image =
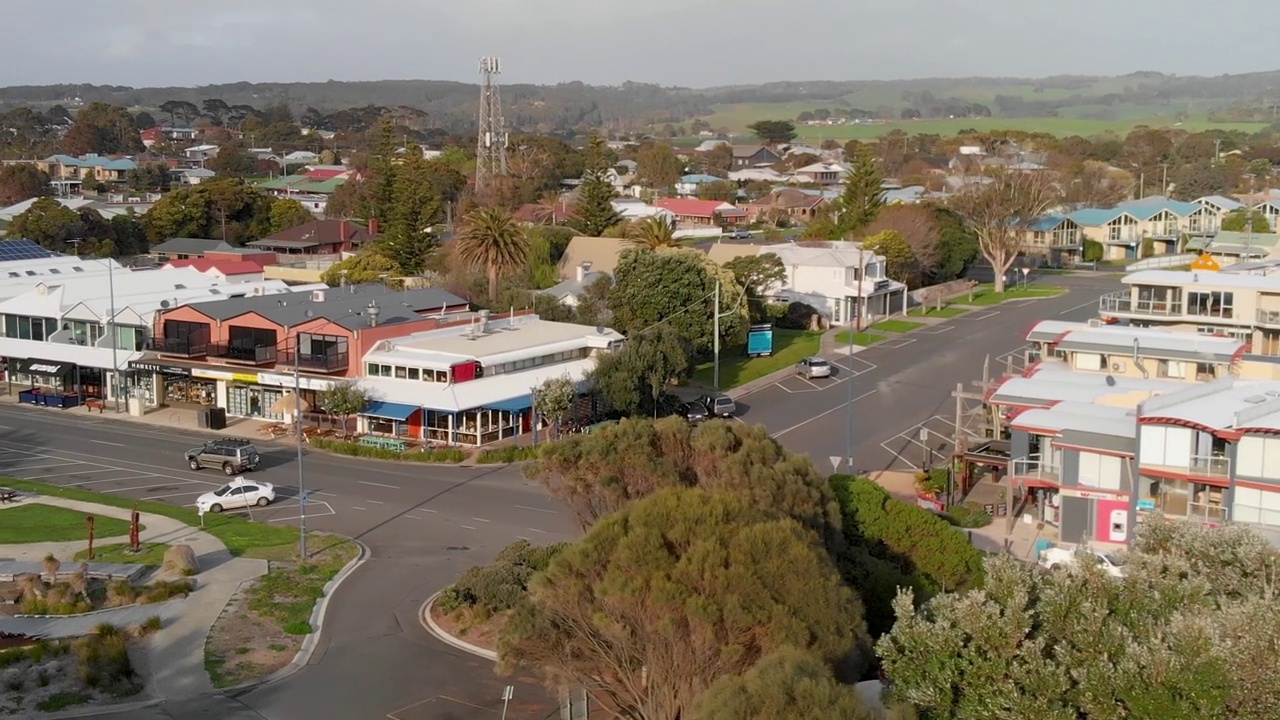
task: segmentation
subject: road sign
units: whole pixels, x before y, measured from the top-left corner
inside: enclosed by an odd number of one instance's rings
[[[507,709],[507,705],[513,697],[514,687],[509,685],[505,687],[501,698],[504,704],[503,707],[502,718],[505,720]]]
[[[309,493],[307,492],[302,492],[299,496],[299,501],[300,505],[304,505],[308,503]]]
[[[839,456],[830,456],[829,459],[833,466],[833,472],[838,472],[843,459]]]

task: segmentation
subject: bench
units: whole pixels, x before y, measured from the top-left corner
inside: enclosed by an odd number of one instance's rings
[[[402,440],[377,436],[366,435],[359,438],[358,442],[360,445],[398,452],[404,452],[407,448],[407,443]]]
[[[101,415],[104,411],[104,402],[100,399],[87,399],[84,404],[87,411],[91,412],[96,409]]]
[[[6,488],[0,488],[0,504],[8,504],[16,501],[18,495],[18,491]]]

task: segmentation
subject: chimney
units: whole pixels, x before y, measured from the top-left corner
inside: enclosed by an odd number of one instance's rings
[[[581,283],[584,281],[585,275],[589,267],[589,263],[580,263],[576,269],[576,278],[577,282]]]
[[[379,317],[381,310],[375,301],[371,301],[366,308],[366,312],[369,322],[369,327],[377,327]]]
[[[478,323],[478,333],[485,333],[487,330],[487,326],[490,315],[490,311],[486,309],[482,309],[478,311],[479,320]]]
[[[348,226],[348,222],[345,218],[340,221],[340,241],[345,243],[349,237]]]
[[[368,222],[368,233],[372,236],[378,235],[378,222],[376,218],[370,218]]]

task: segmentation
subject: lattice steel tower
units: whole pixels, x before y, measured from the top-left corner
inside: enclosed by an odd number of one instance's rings
[[[508,138],[503,117],[498,83],[495,77],[501,73],[500,59],[496,57],[484,57],[479,60],[479,71],[483,77],[482,81],[477,145],[476,186],[477,190],[483,190],[490,184],[493,178],[507,174],[506,150]]]

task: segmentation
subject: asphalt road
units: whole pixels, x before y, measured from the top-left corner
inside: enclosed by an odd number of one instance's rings
[[[981,379],[985,359],[990,358],[992,375],[998,377],[1004,370],[1003,356],[1025,346],[1025,335],[1039,319],[1084,320],[1097,316],[1097,297],[1122,287],[1117,279],[1103,276],[1047,276],[1042,283],[1066,286],[1070,291],[1056,298],[1016,301],[978,310],[899,337],[889,333],[886,341],[850,356],[829,354],[834,371],[831,379],[790,378],[745,396],[738,403],[741,421],[762,424],[791,451],[808,454],[820,470],[830,472],[838,459],[842,470],[848,470],[849,422],[850,395],[853,399],[852,453],[854,470],[905,469],[921,467],[928,452],[933,454],[931,465],[951,452],[948,439],[954,430],[955,401],[952,396],[958,382],[973,391],[972,381]],[[921,424],[929,430],[925,445],[919,441]]]
[[[543,718],[555,713],[554,703],[543,688],[527,680],[498,678],[490,663],[437,642],[422,629],[416,616],[421,603],[471,566],[486,562],[505,546],[521,537],[540,543],[574,539],[578,534],[571,520],[541,489],[510,468],[460,468],[384,463],[314,453],[304,460],[308,528],[336,532],[358,538],[370,548],[371,558],[348,579],[332,599],[319,646],[309,665],[286,681],[240,694],[233,699],[238,713],[270,720],[321,717],[437,720],[499,716],[503,685],[517,685],[508,718]],[[183,505],[225,481],[215,470],[188,471],[182,453],[209,436],[125,421],[97,414],[0,405],[0,474]],[[281,498],[267,509],[253,509],[254,520],[291,525],[299,523],[297,465],[292,448],[263,442],[264,468],[249,476],[275,483]],[[130,714],[129,718],[231,717],[224,697]]]

